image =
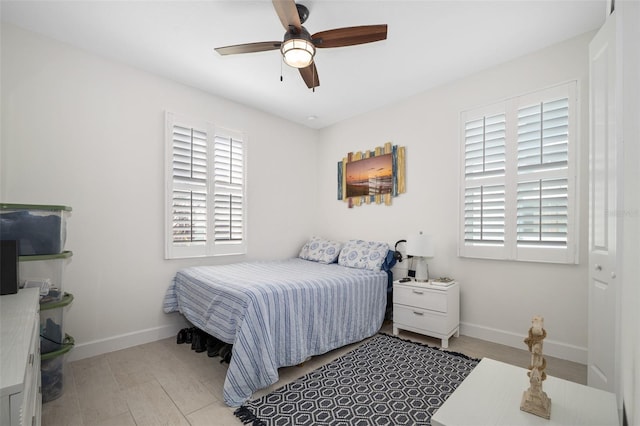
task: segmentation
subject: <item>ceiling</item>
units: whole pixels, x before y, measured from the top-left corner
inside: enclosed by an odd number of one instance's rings
[[[605,21],[606,0],[514,0],[498,1],[480,0],[412,1],[390,0],[298,0],[311,10],[305,26],[311,34],[332,28],[388,23],[388,37],[385,41],[350,47],[319,49],[315,59],[321,86],[313,92],[306,87],[297,70],[284,65],[278,50],[220,57],[214,47],[261,41],[282,41],[284,30],[270,1],[219,0],[199,1],[23,1],[1,0],[0,16],[2,20],[100,55],[313,128],[321,128],[394,102],[597,28]]]

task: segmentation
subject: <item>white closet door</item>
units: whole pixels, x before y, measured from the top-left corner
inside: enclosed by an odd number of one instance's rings
[[[616,276],[617,234],[622,223],[617,217],[623,196],[617,183],[621,181],[622,165],[618,160],[620,146],[618,140],[616,113],[617,109],[616,24],[616,16],[613,12],[591,42],[589,48],[590,78],[590,108],[589,207],[589,257],[588,368],[588,385],[616,393],[616,362],[619,358],[620,302],[618,295],[620,291]]]

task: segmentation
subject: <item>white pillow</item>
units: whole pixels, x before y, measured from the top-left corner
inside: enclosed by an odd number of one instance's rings
[[[338,259],[338,263],[343,266],[362,269],[366,269],[376,271],[380,271],[390,246],[386,243],[380,242],[369,242],[361,240],[349,240],[344,246],[341,251]]]
[[[298,256],[303,259],[328,264],[336,262],[337,259],[341,251],[342,243],[323,239],[319,237],[312,237],[302,248]]]

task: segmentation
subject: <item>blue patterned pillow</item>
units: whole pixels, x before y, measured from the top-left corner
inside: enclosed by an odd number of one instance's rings
[[[361,240],[349,240],[344,246],[338,259],[340,265],[354,268],[365,269],[376,271],[380,271],[390,245],[386,243],[380,242],[369,242]]]
[[[303,259],[328,264],[336,262],[342,247],[342,243],[323,239],[319,237],[312,237],[302,248],[298,256]]]

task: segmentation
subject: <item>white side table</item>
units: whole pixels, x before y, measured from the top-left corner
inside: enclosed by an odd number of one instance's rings
[[[406,282],[395,281],[393,285],[393,334],[398,335],[400,329],[406,330],[442,339],[442,348],[448,348],[448,341],[451,336],[459,337],[459,284],[454,281],[447,286],[434,285],[433,282],[418,282],[414,281]]]
[[[558,425],[607,426],[618,426],[618,415],[615,394],[550,376],[543,383],[543,390],[551,400],[551,412],[549,420],[520,410],[522,395],[529,386],[528,370],[491,359],[484,358],[430,419],[433,426],[455,426],[494,425],[498,426],[527,425],[553,426]]]

